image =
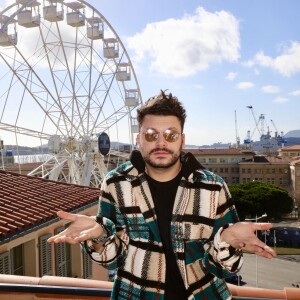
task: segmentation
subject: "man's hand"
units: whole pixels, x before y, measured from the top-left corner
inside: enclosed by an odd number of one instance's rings
[[[242,249],[256,254],[257,255],[267,258],[271,258],[276,255],[275,251],[260,240],[256,235],[256,230],[268,230],[273,227],[271,223],[259,223],[243,222],[239,222],[225,229],[221,234],[221,239],[229,244],[233,247]]]
[[[68,220],[73,222],[68,228],[56,235],[49,238],[48,241],[49,243],[53,242],[54,243],[66,242],[72,244],[78,243],[88,239],[97,238],[104,234],[102,227],[96,222],[95,217],[92,217],[78,214],[74,214],[68,213],[64,211],[58,211],[57,216],[63,219]]]

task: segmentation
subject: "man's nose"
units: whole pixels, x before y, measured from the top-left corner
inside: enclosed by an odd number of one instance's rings
[[[156,142],[156,145],[162,146],[160,145],[166,145],[167,142],[166,141],[163,136],[164,135],[160,133],[158,136],[158,138]]]

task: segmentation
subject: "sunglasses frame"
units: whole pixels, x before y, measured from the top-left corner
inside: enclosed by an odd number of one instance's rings
[[[145,136],[145,140],[148,142],[156,142],[158,139],[160,134],[162,133],[163,136],[165,141],[169,143],[173,143],[177,141],[180,138],[178,137],[184,133],[181,133],[179,132],[175,129],[169,128],[163,131],[164,132],[159,132],[152,128],[147,128],[146,131],[142,132],[141,133]],[[170,136],[175,135],[177,136],[173,139],[175,140],[168,140],[168,136],[172,135]]]

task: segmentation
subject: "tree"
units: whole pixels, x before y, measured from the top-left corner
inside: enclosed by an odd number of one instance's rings
[[[257,181],[241,184],[230,185],[229,189],[238,212],[240,219],[243,220],[247,217],[253,218],[258,215],[263,215],[261,214],[267,213],[268,217],[273,218],[271,217],[278,218],[285,214],[290,213],[293,208],[293,200],[284,189],[271,184],[266,183]]]

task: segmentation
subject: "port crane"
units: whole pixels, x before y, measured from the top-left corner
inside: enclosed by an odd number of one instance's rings
[[[284,145],[285,141],[283,137],[283,134],[279,135],[275,124],[273,120],[270,121],[273,125],[275,129],[275,137],[271,137],[271,131],[269,130],[269,126],[267,126],[265,116],[264,114],[260,114],[259,118],[257,119],[254,112],[253,107],[251,105],[246,107],[250,110],[253,117],[255,123],[255,127],[251,134],[250,135],[250,130],[247,131],[247,137],[244,141],[245,146],[246,145],[252,145],[253,141],[252,138],[257,129],[260,136],[260,140],[258,146],[262,147],[263,150],[264,148],[264,152],[269,153],[273,151],[276,147]],[[265,125],[267,128],[267,132],[265,132]]]
[[[236,148],[239,148],[240,146],[240,138],[238,133],[237,118],[236,109],[235,111],[235,125],[236,141]]]

